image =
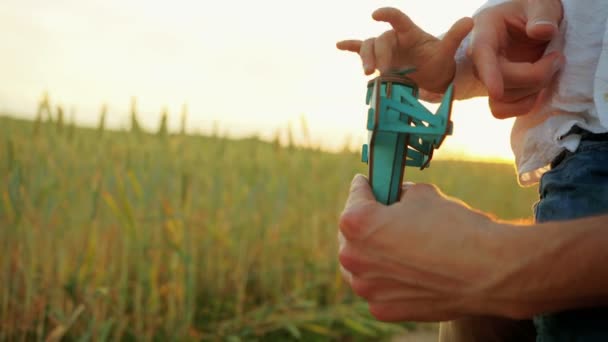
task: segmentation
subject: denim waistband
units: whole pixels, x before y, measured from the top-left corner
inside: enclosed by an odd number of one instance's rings
[[[581,128],[575,125],[570,130],[565,136],[571,135],[573,134],[577,134],[581,136],[581,141],[608,141],[608,132],[604,133],[593,133],[584,129]]]
[[[581,136],[581,141],[608,141],[608,131],[607,133],[603,133],[597,134],[589,132],[584,132]]]
[[[588,141],[608,141],[608,132],[604,133],[593,133],[583,129],[577,126],[573,126],[571,130],[564,136],[567,136],[573,134],[577,134],[581,136],[581,142]],[[568,154],[572,154],[574,152],[571,152],[566,149],[564,149],[561,153],[556,156],[551,163],[551,169],[555,168],[559,163],[561,163]]]

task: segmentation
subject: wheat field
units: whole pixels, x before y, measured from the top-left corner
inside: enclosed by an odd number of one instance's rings
[[[106,130],[101,115],[99,128],[79,128],[58,115],[29,122],[0,115],[0,295],[0,341],[60,340],[71,341],[135,340],[220,341],[354,341],[379,340],[416,327],[415,323],[389,324],[376,322],[341,279],[337,265],[336,227],[353,174],[367,172],[356,152],[329,153],[313,148],[251,138],[234,140],[216,135],[205,136],[170,133],[161,124],[158,132],[148,133],[135,126],[123,131]],[[503,219],[523,219],[531,217],[531,207],[537,196],[535,190],[518,188],[511,165],[435,160],[427,171],[407,170],[407,180],[436,183],[444,192]]]

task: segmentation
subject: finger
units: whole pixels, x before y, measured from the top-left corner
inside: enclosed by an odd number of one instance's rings
[[[443,97],[443,94],[432,92],[428,90],[419,88],[419,98],[427,102],[434,103],[440,103]]]
[[[339,254],[347,245],[347,242],[344,236],[341,231],[338,231],[338,250]]]
[[[502,76],[499,70],[498,56],[499,52],[499,42],[501,38],[497,30],[497,24],[492,22],[492,16],[487,15],[476,18],[475,25],[472,32],[472,36],[470,46],[470,54],[479,79],[483,83],[487,89],[489,97],[500,98],[503,92],[503,81]]]
[[[376,203],[374,195],[371,187],[366,177],[358,173],[352,180],[350,189],[349,196],[346,203],[346,210],[350,207],[354,206],[363,202],[372,202]]]
[[[561,53],[555,52],[545,56],[533,63],[511,62],[505,59],[500,60],[500,68],[502,71],[505,89],[517,89],[528,88],[539,89],[549,84],[557,72],[563,67],[565,60]]]
[[[438,196],[444,196],[442,192],[438,189],[436,185],[428,183],[417,183],[407,182],[402,185],[407,187],[407,192],[404,192],[404,196],[416,198],[418,196],[422,196],[426,198],[432,198]]]
[[[349,51],[357,53],[359,53],[360,49],[361,49],[362,41],[360,40],[345,40],[337,43],[336,46],[339,49],[345,51]]]
[[[369,278],[380,278],[397,277],[400,269],[399,265],[396,261],[383,257],[378,249],[379,246],[372,243],[371,244],[367,241],[347,241],[345,247],[341,249],[338,255],[338,259],[342,267],[354,276]],[[411,272],[406,275],[411,275]]]
[[[411,187],[415,185],[415,183],[411,182],[404,182],[401,187],[401,192],[400,201],[401,201],[407,192]]]
[[[523,100],[528,97],[538,95],[543,88],[544,87],[526,87],[528,88],[514,89],[505,89],[503,96],[500,100],[494,100],[498,103],[513,104]]]
[[[495,98],[500,98],[504,92],[502,74],[499,71],[496,50],[490,46],[484,45],[477,45],[473,51],[473,58],[479,79],[485,86],[488,92],[488,95]]]
[[[342,276],[345,281],[349,284],[353,283],[352,282],[353,277],[352,273],[347,270],[341,265],[340,264],[339,268]]]
[[[371,278],[352,276],[350,284],[355,294],[369,301],[385,302],[390,301],[400,301],[412,299],[431,299],[435,298],[434,291],[415,286],[395,279],[383,277]]]
[[[397,45],[397,39],[394,31],[391,30],[384,33],[378,37],[375,41],[374,47],[375,49],[376,67],[381,73],[385,73],[391,69],[392,57]]]
[[[563,15],[563,8],[560,0],[538,0],[534,1],[526,1],[524,5],[526,9],[526,13],[527,17],[526,32],[530,38],[542,40],[550,40],[556,35],[559,30],[558,28]]]
[[[376,68],[375,49],[375,38],[371,38],[364,41],[361,46],[359,53],[362,60],[363,68],[366,75],[370,75],[374,72]]]
[[[356,242],[352,242],[347,241],[346,246],[340,250],[338,257],[340,265],[353,276],[362,276],[366,275],[369,276],[372,272],[376,273],[386,271],[387,264],[379,260],[379,257],[369,253],[369,249],[365,249],[362,244]]]
[[[471,31],[473,27],[473,19],[466,17],[457,21],[449,30],[445,35],[442,40],[443,53],[447,55],[451,56],[455,55],[456,51],[459,47],[464,39]]]
[[[388,322],[411,321],[444,321],[456,318],[454,312],[448,303],[443,298],[437,298],[433,300],[424,299],[397,301],[371,301],[369,304],[370,313],[378,320]]]
[[[396,31],[400,33],[405,33],[413,29],[417,30],[419,29],[406,14],[395,8],[385,7],[386,8],[381,8],[373,12],[372,17],[375,20],[389,23],[393,28]]]
[[[356,175],[352,182],[349,195],[343,212],[340,217],[339,224],[340,230],[347,240],[360,240],[364,239],[374,231],[383,220],[380,210],[383,207],[376,201],[371,188],[366,178],[361,175]]]
[[[348,243],[341,231],[338,231],[338,236],[339,250],[338,254],[340,259],[340,256],[347,247]],[[352,273],[345,268],[342,264],[339,264],[339,268],[342,275],[345,281],[350,284],[352,281],[352,277],[353,277]]]
[[[489,98],[489,106],[491,110],[493,116],[498,119],[505,119],[507,118],[525,115],[532,111],[535,106],[539,96],[539,93],[537,93],[532,95],[525,97],[515,102],[506,102],[491,98]]]
[[[406,191],[417,183],[407,181],[403,183],[402,184],[402,193],[408,192]]]
[[[560,70],[565,62],[564,57],[560,54],[556,52],[548,55],[533,63],[515,63],[505,60],[501,61],[501,70],[503,71],[504,85],[505,90],[503,96],[499,99],[489,102],[493,107],[493,111],[501,117],[505,115],[513,116],[515,113],[526,114],[534,103],[530,97],[538,95],[541,90],[547,87],[554,78],[556,73]]]

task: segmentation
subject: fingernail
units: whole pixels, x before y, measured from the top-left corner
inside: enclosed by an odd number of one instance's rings
[[[405,182],[401,185],[405,188],[410,188],[410,187],[415,185],[415,183],[413,182],[407,181]]]
[[[532,22],[533,27],[534,26],[541,25],[548,25],[552,26],[557,29],[558,27],[556,23],[552,21],[541,19],[539,19]]]
[[[362,176],[363,178],[365,177],[361,174],[356,174],[353,178],[351,182],[352,183],[358,182],[361,181]]]
[[[363,69],[365,73],[368,73],[368,71],[370,68],[368,64],[363,64]]]

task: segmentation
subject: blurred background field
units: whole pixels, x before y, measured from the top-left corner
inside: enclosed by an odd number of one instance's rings
[[[0,340],[147,340],[274,341],[293,340],[316,341],[336,340],[353,341],[377,340],[416,328],[416,324],[386,324],[376,322],[341,279],[337,265],[337,223],[354,173],[367,173],[358,153],[347,150],[333,154],[292,140],[293,131],[276,132],[275,141],[256,138],[227,139],[217,129],[207,136],[168,131],[162,117],[156,132],[144,132],[138,125],[134,107],[130,130],[106,130],[103,108],[97,127],[77,127],[61,111],[42,105],[34,122],[0,115],[0,270]],[[537,195],[534,189],[518,188],[513,167],[507,164],[435,159],[429,169],[422,171],[407,168],[407,180],[435,183],[446,193],[503,219],[527,219]],[[306,123],[293,129],[306,136]],[[423,215],[434,215],[431,207]]]
[[[377,7],[398,7],[431,34],[440,35],[461,17],[471,15],[484,1],[400,0],[300,2],[279,1],[111,0],[4,0],[0,9],[0,75],[0,192],[0,341],[101,341],[105,340],[206,341],[373,341],[411,335],[412,329],[434,329],[433,325],[377,323],[341,279],[337,265],[337,224],[354,173],[367,173],[357,150],[365,138],[365,95],[367,81],[357,56],[336,50],[336,40],[377,36],[389,28],[369,17]],[[407,170],[407,180],[435,183],[445,192],[504,219],[527,219],[537,195],[535,190],[518,188],[512,165],[479,161],[513,161],[508,138],[512,120],[497,121],[489,114],[486,99],[478,98],[454,103],[454,135],[448,138],[428,171]],[[53,103],[46,95],[35,112],[40,92],[52,91]],[[140,101],[132,100],[130,114],[126,110],[130,95]]]

